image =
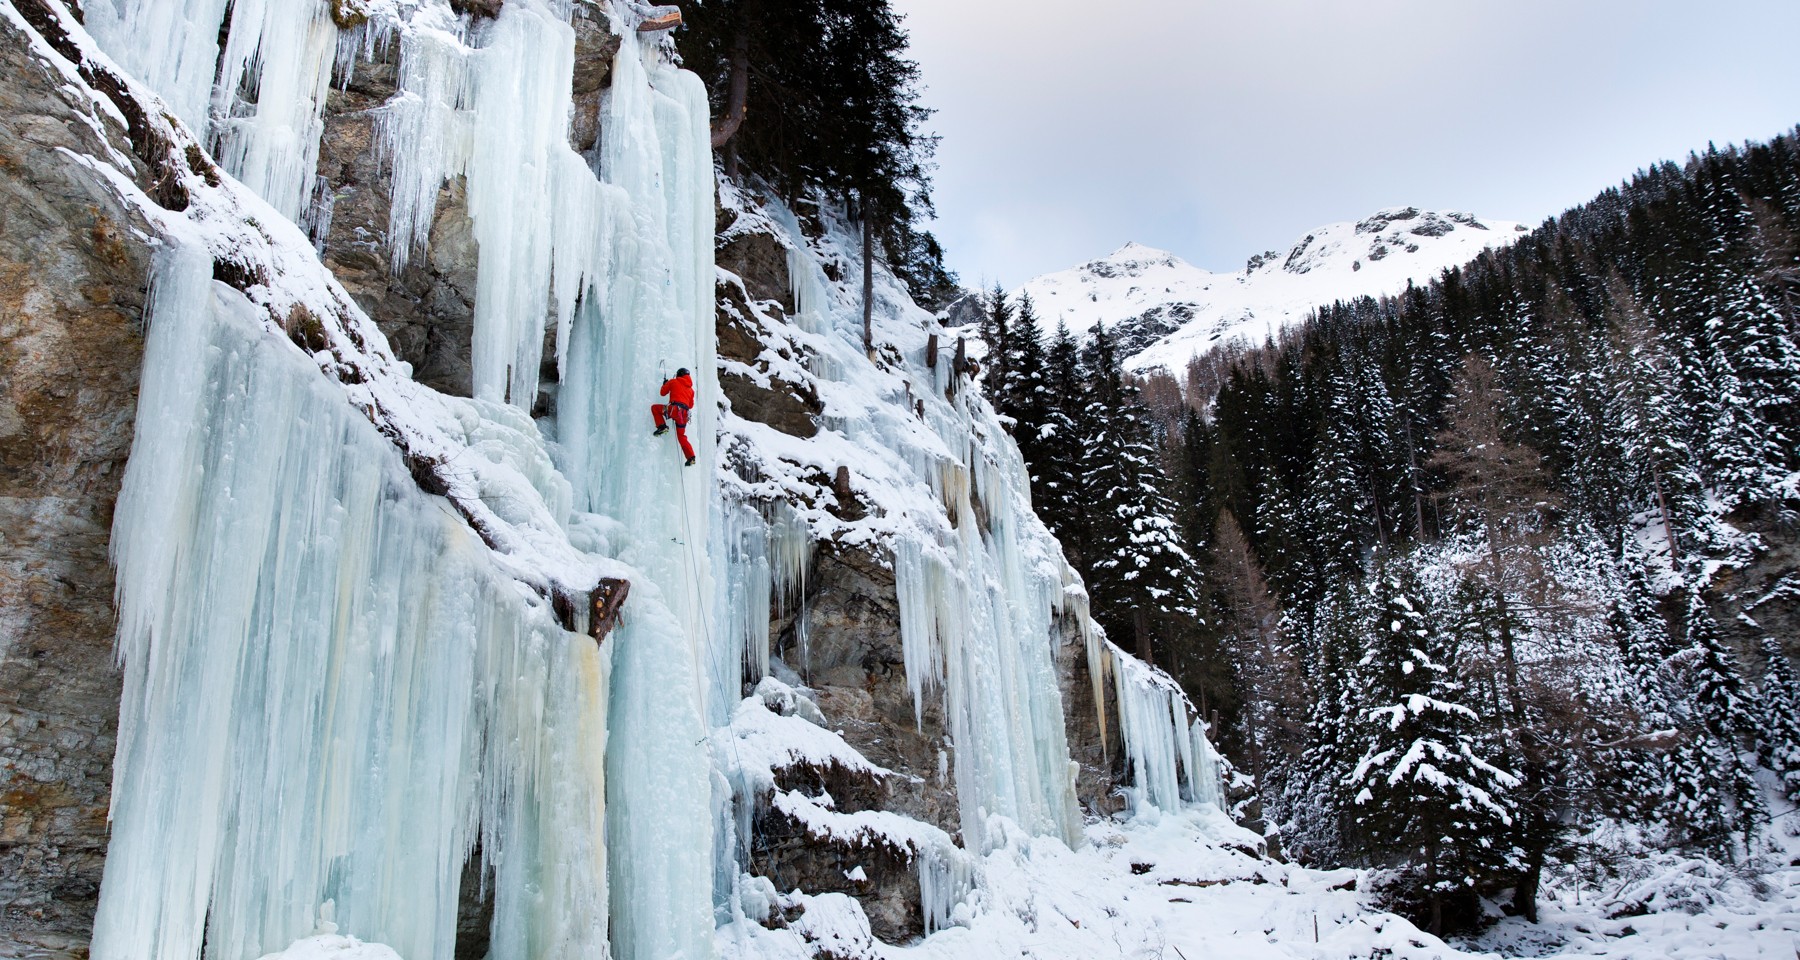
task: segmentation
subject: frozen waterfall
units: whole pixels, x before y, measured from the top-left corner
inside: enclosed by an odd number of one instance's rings
[[[497,17],[473,22],[441,0],[363,2],[368,24],[340,30],[327,3],[238,0],[93,0],[85,6],[92,33],[123,67],[148,83],[236,178],[291,220],[308,204],[334,54],[393,39],[399,50],[398,92],[377,115],[381,155],[393,176],[388,245],[397,268],[424,248],[443,184],[462,179],[477,252],[471,400],[442,397],[406,380],[370,322],[342,340],[383,359],[357,371],[399,383],[335,382],[279,329],[281,313],[217,281],[198,234],[227,202],[174,214],[156,261],[137,434],[114,526],[125,689],[115,774],[112,837],[94,942],[96,957],[238,960],[330,928],[390,945],[409,960],[451,956],[466,864],[476,854],[493,901],[492,958],[706,959],[747,842],[716,750],[745,686],[770,672],[769,611],[803,599],[819,511],[775,497],[728,500],[719,493],[713,175],[705,88],[635,30],[629,5],[604,6],[621,41],[591,156],[568,145],[575,35],[562,0],[508,0]],[[942,697],[965,845],[977,856],[1006,838],[991,817],[1077,845],[1082,833],[1053,654],[1067,621],[1087,621],[1074,575],[1032,510],[1026,468],[990,405],[924,359],[928,320],[890,275],[877,277],[880,362],[864,353],[851,281],[828,281],[820,249],[850,242],[840,223],[814,242],[776,205],[792,247],[796,334],[809,372],[829,396],[823,427],[875,507],[861,535],[894,565],[907,676],[916,708]],[[1162,807],[1217,798],[1211,751],[1180,692],[1122,660],[1110,670],[1142,802]],[[457,465],[480,504],[527,533],[503,549],[483,541],[447,498],[427,495],[367,400],[378,392],[391,414],[455,436],[428,452],[494,463]],[[633,591],[620,626],[599,647],[544,598],[546,582],[586,589],[601,568],[630,577]],[[977,862],[938,830],[917,859],[928,931],[947,925],[976,882]],[[687,469],[669,438],[651,439],[647,406],[677,367],[692,369],[701,400],[689,429],[700,463]],[[308,276],[269,300],[290,307],[323,295],[360,317],[314,259]],[[549,323],[559,372],[555,418],[532,422]],[[293,264],[313,254],[282,231],[258,229]],[[558,558],[555,574],[531,568],[540,546]]]
[[[609,662],[587,638],[561,630],[547,604],[494,570],[481,543],[441,501],[421,493],[394,447],[238,292],[213,281],[210,256],[182,245],[159,256],[134,449],[118,508],[114,537],[126,682],[114,781],[113,830],[92,953],[101,959],[185,958],[259,956],[332,924],[417,958],[451,955],[464,861],[478,842],[496,894],[495,958],[606,957],[606,849],[601,842]]]

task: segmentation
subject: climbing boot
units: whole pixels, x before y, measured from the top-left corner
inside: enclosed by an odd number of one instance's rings
[[[688,457],[685,463],[685,466],[692,466],[696,464],[696,457]]]
[[[657,426],[653,432],[653,436],[661,436],[668,432],[668,426]]]

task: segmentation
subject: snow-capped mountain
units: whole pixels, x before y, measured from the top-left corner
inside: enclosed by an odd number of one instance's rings
[[[1108,256],[1077,267],[1035,278],[1014,293],[1029,293],[1046,328],[1060,321],[1079,334],[1101,323],[1117,337],[1129,370],[1183,369],[1190,358],[1232,341],[1259,342],[1333,301],[1401,292],[1409,282],[1426,282],[1448,268],[1466,263],[1488,248],[1510,243],[1527,230],[1523,224],[1481,219],[1466,213],[1423,211],[1412,206],[1384,209],[1360,221],[1333,223],[1311,231],[1284,252],[1272,250],[1251,258],[1242,272],[1216,273],[1190,264],[1170,253],[1131,242]]]

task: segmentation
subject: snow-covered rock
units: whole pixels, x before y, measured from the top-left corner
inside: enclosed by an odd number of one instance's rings
[[[1309,232],[1285,251],[1270,251],[1251,257],[1243,272],[1217,273],[1195,266],[1170,253],[1134,243],[1084,265],[1034,278],[1014,293],[1030,294],[1047,331],[1060,321],[1079,335],[1101,324],[1116,337],[1127,368],[1138,372],[1161,368],[1180,373],[1191,358],[1235,342],[1259,344],[1331,302],[1399,293],[1410,283],[1426,283],[1446,269],[1464,264],[1488,248],[1511,243],[1526,231],[1523,224],[1481,219],[1466,213],[1424,211],[1412,206],[1384,209],[1360,221],[1332,223]]]

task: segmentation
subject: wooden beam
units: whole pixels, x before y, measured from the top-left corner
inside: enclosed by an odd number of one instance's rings
[[[641,33],[649,33],[672,29],[683,24],[683,16],[679,8],[669,6],[654,8],[648,17],[639,23],[637,30]]]

